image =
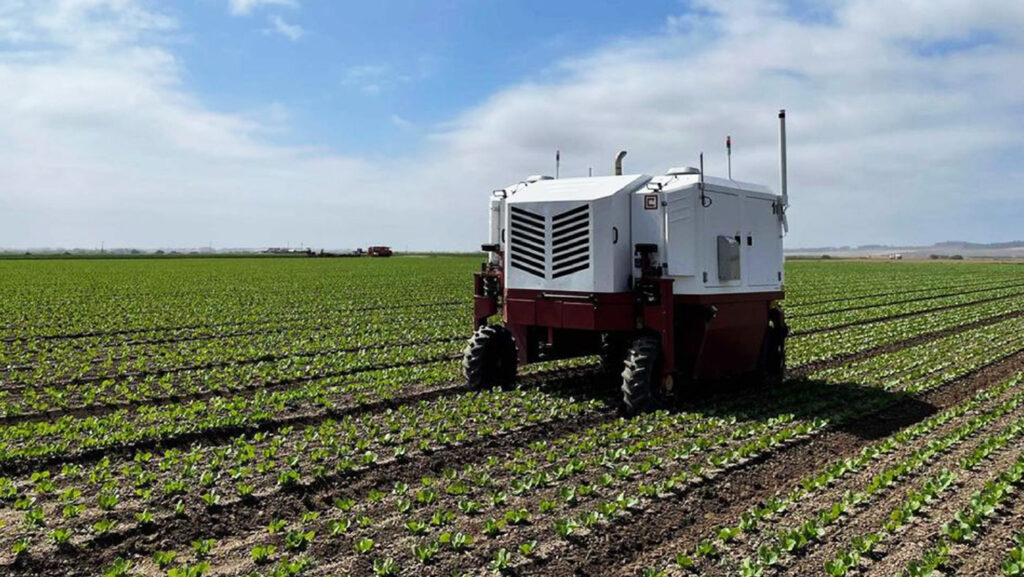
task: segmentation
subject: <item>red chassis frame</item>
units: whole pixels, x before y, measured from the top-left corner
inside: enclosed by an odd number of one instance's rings
[[[623,293],[591,293],[504,289],[502,275],[495,271],[474,274],[474,315],[476,329],[487,323],[488,318],[500,312],[505,325],[514,335],[518,344],[520,364],[544,360],[599,353],[600,333],[634,334],[642,329],[659,334],[662,349],[661,376],[677,375],[694,380],[709,380],[730,378],[757,370],[769,317],[769,312],[784,295],[782,291],[705,295],[673,295],[671,279],[661,278],[646,281],[649,290]],[[485,283],[498,290],[500,294],[487,294]]]

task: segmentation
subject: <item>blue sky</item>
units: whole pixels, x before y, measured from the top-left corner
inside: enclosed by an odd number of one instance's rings
[[[349,153],[403,154],[417,143],[406,128],[442,123],[508,85],[524,81],[558,81],[553,66],[558,62],[621,38],[662,31],[666,14],[681,7],[677,1],[652,1],[639,5],[625,0],[602,2],[486,2],[465,0],[429,2],[405,0],[367,3],[333,2],[256,6],[244,15],[232,15],[223,3],[210,1],[182,4],[175,8],[189,39],[178,52],[187,71],[186,83],[213,106],[224,110],[257,109],[271,102],[286,105],[291,115],[290,137],[294,142],[313,143]],[[295,27],[300,37],[295,40],[274,32],[273,18]]]
[[[490,191],[553,168],[554,150],[562,150],[562,176],[608,173],[616,151],[627,148],[626,171],[658,174],[670,166],[691,165],[705,151],[709,173],[724,173],[724,135],[733,135],[735,177],[774,186],[777,181],[776,110],[786,107],[790,117],[790,247],[872,244],[923,244],[952,239],[986,242],[1020,239],[1024,201],[1024,3],[998,0],[826,0],[730,0],[571,2],[406,1],[357,3],[316,0],[0,0],[0,247],[187,246],[257,247],[289,244],[333,248],[386,244],[428,250],[472,250],[486,234],[485,204]]]

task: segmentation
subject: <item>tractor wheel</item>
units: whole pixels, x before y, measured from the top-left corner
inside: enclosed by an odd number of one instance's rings
[[[782,311],[778,309],[770,309],[769,314],[769,321],[765,336],[761,354],[761,369],[762,383],[772,387],[781,383],[785,380],[786,364],[786,340],[789,330],[785,323]]]
[[[471,338],[464,351],[463,366],[467,384],[476,390],[497,386],[507,390],[513,387],[516,379],[518,354],[514,335],[502,325],[486,325],[479,328]]]
[[[659,338],[651,335],[643,335],[636,338],[627,352],[622,375],[622,388],[624,408],[627,413],[633,414],[654,408],[661,399],[660,371],[661,361],[661,347]]]
[[[602,333],[599,352],[602,376],[607,378],[608,382],[613,382],[617,381],[621,374],[628,347],[627,336],[617,333]]]

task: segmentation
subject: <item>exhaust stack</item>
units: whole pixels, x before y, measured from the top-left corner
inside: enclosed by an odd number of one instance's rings
[[[778,114],[779,122],[779,143],[780,165],[780,184],[781,204],[783,209],[789,206],[788,200],[787,181],[786,136],[785,113],[785,109],[781,109]]]
[[[627,150],[622,150],[616,155],[615,162],[615,175],[622,175],[622,162],[623,158],[627,155]]]

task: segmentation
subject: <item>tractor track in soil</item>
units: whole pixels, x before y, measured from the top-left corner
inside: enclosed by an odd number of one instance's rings
[[[1014,298],[1022,296],[1023,292],[966,302],[942,306],[918,311],[914,311],[881,317],[859,320],[815,329],[801,330],[794,330],[789,334],[789,338],[805,337],[878,322],[889,321],[918,316],[922,316],[955,309],[984,304],[1001,300]]]
[[[8,460],[0,463],[0,475],[20,475],[34,470],[55,467],[65,464],[81,464],[97,461],[107,456],[113,458],[130,455],[138,451],[153,451],[180,448],[199,442],[205,444],[222,444],[240,435],[276,431],[285,427],[294,427],[299,429],[318,424],[328,419],[338,419],[362,415],[471,391],[469,387],[461,383],[448,383],[440,385],[421,386],[413,385],[404,388],[402,394],[389,398],[326,409],[301,412],[290,411],[288,415],[246,425],[230,425],[141,440],[136,442],[94,448],[39,457],[28,457]],[[528,387],[533,383],[542,383],[542,389],[561,390],[582,390],[581,385],[595,378],[597,371],[592,367],[577,367],[536,371],[522,375],[519,382]]]
[[[820,361],[811,362],[786,371],[795,377],[804,377],[824,369],[832,368],[845,364],[859,361],[882,354],[888,353],[918,345],[930,341],[941,339],[955,334],[998,323],[1013,318],[1024,316],[1024,310],[1018,310],[978,320],[967,324],[916,335],[907,339],[870,348]]]
[[[851,456],[867,444],[913,424],[939,411],[957,404],[975,393],[1007,378],[1024,367],[1024,352],[1018,351],[937,389],[899,401],[885,409],[866,415],[757,459],[753,459],[729,474],[700,486],[680,498],[654,502],[644,512],[599,534],[580,539],[576,551],[587,551],[584,559],[577,555],[554,559],[533,574],[558,577],[578,577],[607,574],[609,567],[619,567],[630,563],[645,553],[670,542],[678,544],[677,550],[688,550],[712,530],[737,518],[752,505],[771,496],[779,487],[791,484],[837,459]]]

